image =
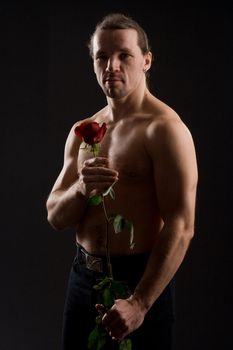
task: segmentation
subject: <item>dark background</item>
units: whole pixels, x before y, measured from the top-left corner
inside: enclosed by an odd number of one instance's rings
[[[232,331],[232,224],[231,220],[232,174],[232,7],[221,2],[214,6],[196,6],[176,7],[164,2],[163,6],[144,2],[139,5],[129,1],[98,1],[82,5],[71,2],[50,2],[43,5],[35,1],[29,5],[22,2],[14,3],[9,1],[0,5],[1,101],[0,105],[1,125],[1,172],[0,279],[0,350],[59,350],[63,306],[68,275],[75,250],[73,230],[56,232],[47,223],[45,205],[46,199],[62,166],[64,145],[68,132],[75,121],[89,116],[105,105],[105,99],[96,82],[86,43],[96,24],[107,12],[120,11],[132,16],[142,25],[149,35],[155,59],[151,73],[152,93],[176,110],[191,131],[195,142],[199,169],[199,179],[195,236],[183,264],[177,272],[176,283],[176,307],[177,311],[176,334],[176,350],[216,350],[233,348]]]

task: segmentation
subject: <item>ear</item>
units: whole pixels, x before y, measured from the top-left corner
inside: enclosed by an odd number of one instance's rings
[[[151,66],[152,60],[152,54],[149,50],[149,52],[145,54],[144,58],[144,62],[143,71],[145,72],[149,70]]]

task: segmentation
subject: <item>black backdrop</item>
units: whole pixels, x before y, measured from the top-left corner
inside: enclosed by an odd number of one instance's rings
[[[75,251],[73,230],[55,232],[48,224],[46,218],[45,201],[62,165],[64,143],[71,125],[77,120],[87,117],[105,104],[105,99],[95,80],[87,50],[86,43],[97,21],[108,12],[119,11],[132,15],[148,31],[155,58],[154,65],[151,73],[152,83],[151,89],[158,97],[175,109],[190,129],[196,145],[199,169],[199,179],[195,236],[183,264],[177,273],[176,308],[177,312],[176,333],[176,350],[212,350],[232,348],[231,296],[232,292],[232,224],[231,220],[232,176],[232,106],[232,8],[221,3],[215,7],[179,7],[154,4],[155,10],[150,3],[138,5],[129,2],[98,1],[81,6],[70,2],[53,2],[43,5],[34,1],[30,4],[9,2],[0,4],[1,28],[1,101],[0,105],[1,125],[1,169],[0,282],[0,350],[59,350],[63,304],[69,268]]]

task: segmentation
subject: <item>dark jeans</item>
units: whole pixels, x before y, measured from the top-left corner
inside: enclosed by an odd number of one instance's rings
[[[62,350],[87,350],[87,340],[89,334],[95,326],[95,319],[97,312],[95,308],[96,300],[95,291],[92,286],[97,283],[99,279],[106,275],[106,272],[101,273],[87,269],[79,253],[78,253],[74,260],[70,274],[65,305],[63,323]],[[150,348],[152,350],[172,350],[172,341],[174,318],[174,281],[172,281],[156,301],[145,317],[143,324],[135,331],[128,336],[132,341],[132,350],[141,350]],[[148,257],[145,253],[138,255],[123,257],[112,257],[111,261],[113,269],[113,275],[115,280],[126,281],[133,291],[143,273]],[[118,349],[118,344],[109,338],[109,342],[103,349],[110,350]]]

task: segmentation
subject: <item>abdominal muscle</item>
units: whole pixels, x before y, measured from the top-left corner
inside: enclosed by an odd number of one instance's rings
[[[112,222],[107,222],[105,218],[103,208],[101,204],[96,207],[88,207],[83,219],[78,225],[76,237],[77,242],[83,246],[89,253],[102,255],[106,254],[107,241],[110,254],[115,256],[124,255],[129,255],[143,253],[151,251],[155,238],[161,230],[163,223],[158,213],[158,209],[155,202],[154,204],[150,195],[145,195],[145,192],[139,190],[138,195],[141,198],[135,198],[135,192],[132,196],[128,195],[121,200],[120,192],[115,195],[119,199],[114,201],[106,198],[106,204],[107,212],[120,214],[127,220],[133,223],[134,231],[134,242],[135,244],[133,249],[130,248],[130,234],[129,229],[125,228],[122,232],[115,234],[113,227]],[[127,204],[124,198],[131,198],[131,201]]]

